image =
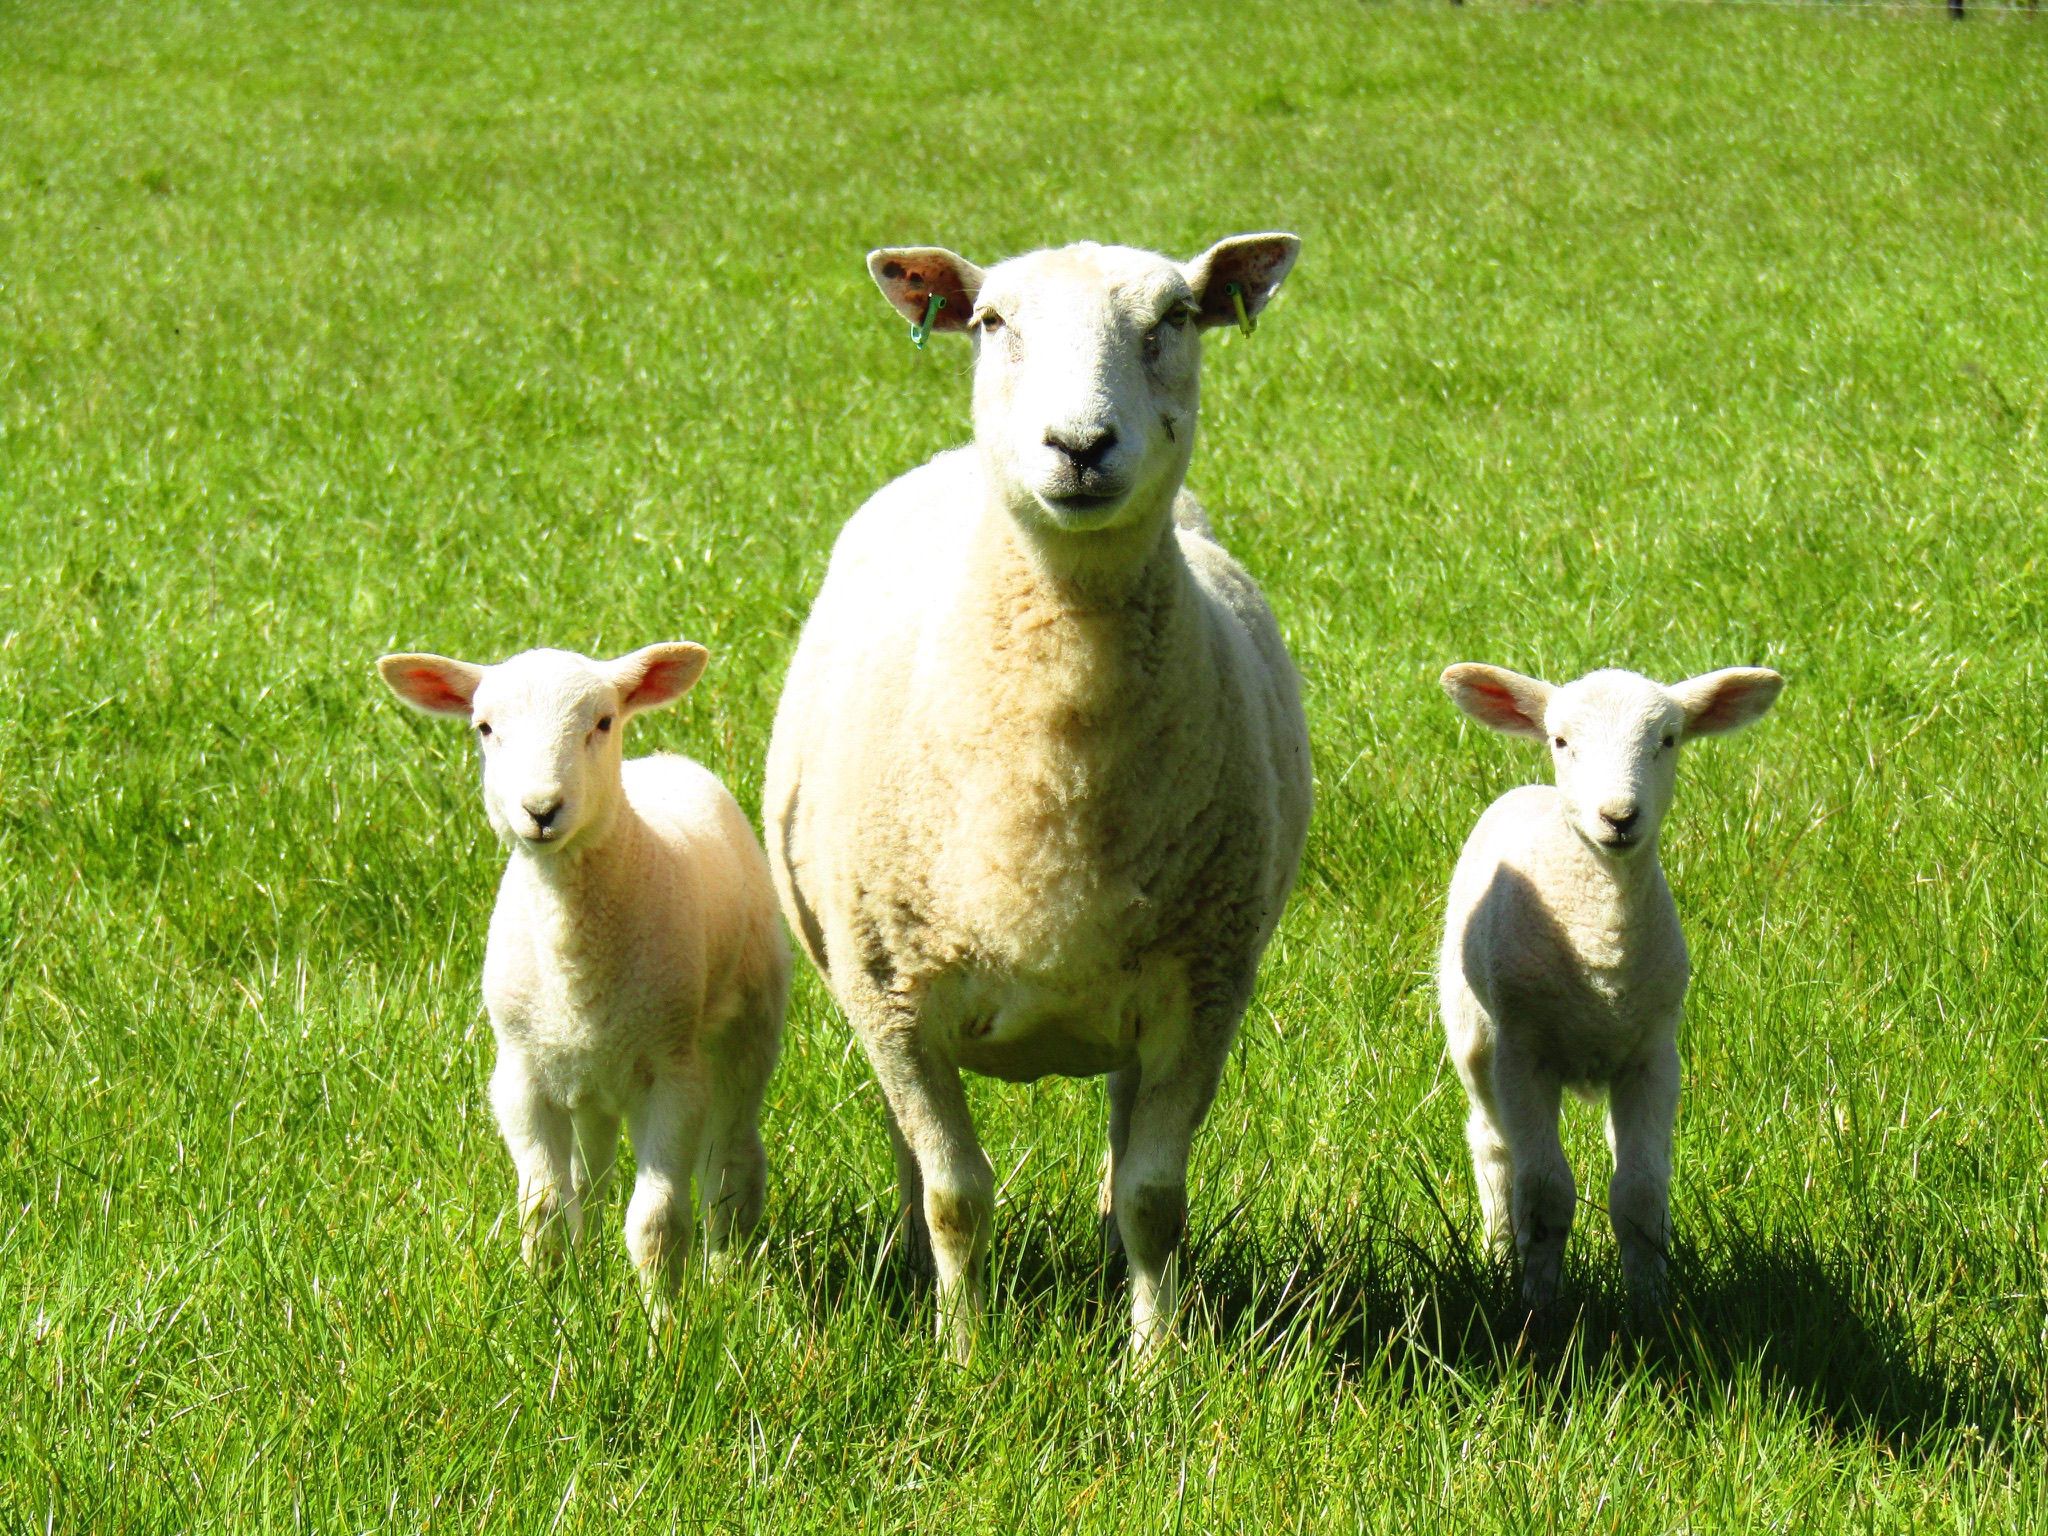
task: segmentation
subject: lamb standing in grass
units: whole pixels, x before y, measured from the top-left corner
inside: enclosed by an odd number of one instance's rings
[[[607,663],[556,650],[532,650],[490,668],[418,653],[382,657],[379,672],[401,700],[430,713],[469,718],[478,737],[487,814],[510,853],[490,925],[483,986],[499,1052],[490,1097],[518,1175],[523,1252],[529,1264],[552,1264],[605,1199],[625,1119],[639,1168],[626,1219],[626,1242],[657,1321],[664,1316],[691,1246],[693,1174],[714,1260],[751,1232],[763,1208],[766,1166],[757,1120],[780,1044],[790,965],[766,862],[748,820],[718,779],[693,761],[666,753],[622,763],[623,726],[633,714],[674,702],[697,680],[708,658],[700,645],[659,644]]]
[[[995,1191],[967,1106],[961,1069],[1017,1080],[1109,1074],[1109,1157],[1102,1194],[1106,1230],[1130,1256],[1135,1344],[1146,1351],[1170,1328],[1191,1140],[1207,1111],[1302,852],[1311,794],[1308,739],[1294,669],[1265,601],[1181,487],[1195,439],[1201,330],[1259,314],[1295,259],[1291,235],[1228,239],[1186,265],[1134,249],[1081,245],[1024,256],[987,272],[934,247],[874,252],[869,270],[902,316],[974,337],[975,444],[943,455],[881,490],[846,526],[792,664],[770,747],[764,808],[784,910],[861,1038],[885,1098],[912,1242],[929,1245],[938,1272],[940,1333],[957,1357],[971,1349]]]
[[[1533,1308],[1552,1300],[1575,1208],[1574,1183],[1557,1132],[1562,1088],[1608,1094],[1607,1137],[1614,1164],[1608,1207],[1632,1301],[1652,1306],[1662,1295],[1669,1236],[1668,1193],[1680,1074],[1675,1037],[1690,968],[1678,915],[1657,856],[1658,833],[1675,788],[1678,748],[1691,738],[1738,729],[1768,711],[1783,683],[1776,672],[1753,668],[1718,671],[1666,688],[1633,673],[1607,669],[1560,688],[1496,667],[1467,663],[1448,668],[1441,683],[1461,710],[1494,730],[1550,742],[1557,786],[1525,786],[1501,796],[1482,817],[1461,852],[1452,880],[1438,976],[1447,1043],[1471,1102],[1467,1131],[1489,1249],[1504,1258],[1513,1246],[1523,1264],[1523,1298]]]

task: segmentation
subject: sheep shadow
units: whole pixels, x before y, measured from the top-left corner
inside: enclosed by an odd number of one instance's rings
[[[1263,1235],[1228,1219],[1191,1240],[1182,1260],[1191,1281],[1185,1332],[1243,1352],[1257,1370],[1310,1359],[1334,1379],[1380,1371],[1418,1395],[1449,1378],[1483,1386],[1517,1381],[1593,1390],[1619,1372],[1651,1375],[1679,1402],[1703,1407],[1725,1400],[1731,1381],[1751,1377],[1841,1433],[1871,1433],[1902,1455],[1961,1432],[2008,1444],[2037,1395],[2025,1388],[2040,1364],[2000,1358],[1991,1339],[1937,1339],[1931,1318],[1886,1289],[1887,1269],[1866,1250],[1829,1249],[1806,1232],[1757,1232],[1724,1217],[1673,1252],[1669,1310],[1645,1324],[1632,1320],[1616,1262],[1573,1248],[1558,1303],[1533,1316],[1519,1303],[1516,1276],[1452,1232],[1433,1245],[1372,1227],[1333,1238],[1302,1219]],[[1120,1344],[1129,1306],[1121,1261],[1103,1258],[1093,1222],[1009,1207],[991,1253],[990,1293],[1008,1328],[1028,1336],[1054,1330]],[[868,1209],[799,1222],[786,1250],[819,1320],[861,1300],[916,1337],[929,1333],[933,1303],[928,1273],[892,1241],[893,1226]]]

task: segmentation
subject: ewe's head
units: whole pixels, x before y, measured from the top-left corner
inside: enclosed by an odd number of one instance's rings
[[[974,432],[997,488],[1015,513],[1043,526],[1072,531],[1098,530],[1161,515],[1181,484],[1193,445],[1199,392],[1199,330],[1237,322],[1233,286],[1249,317],[1259,314],[1291,268],[1300,244],[1292,234],[1261,234],[1227,239],[1185,265],[1132,248],[1082,244],[1020,256],[986,271],[940,248],[884,249],[867,258],[872,276],[901,315],[919,323],[934,295],[943,300],[933,329],[970,332],[975,346]]]
[[[683,642],[654,645],[609,662],[557,650],[535,649],[488,668],[429,654],[387,654],[377,664],[384,681],[401,700],[425,712],[467,718],[479,744],[486,807],[491,823],[508,845],[538,852],[560,849],[609,826],[621,795],[621,740],[625,721],[635,713],[674,702],[698,679],[709,656],[702,646]]]
[[[1463,662],[1442,675],[1442,686],[1465,713],[1496,731],[1548,741],[1557,783],[1573,826],[1597,852],[1620,858],[1654,844],[1674,790],[1678,747],[1696,737],[1735,730],[1756,720],[1772,706],[1784,680],[1768,669],[1736,668],[1705,674],[1667,688],[1632,672],[1602,669],[1562,688],[1498,667]]]

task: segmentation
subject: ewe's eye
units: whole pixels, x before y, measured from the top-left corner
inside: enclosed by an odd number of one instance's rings
[[[609,732],[613,723],[613,718],[610,714],[599,719],[596,728],[599,732]]]
[[[487,738],[491,736],[492,732],[492,728],[488,722],[479,722],[476,726],[476,732],[480,738]]]
[[[982,309],[972,319],[970,324],[977,328],[985,335],[992,335],[1001,331],[1005,325],[1003,318],[992,309]]]
[[[1665,749],[1669,749],[1675,746],[1675,734],[1667,733],[1661,738],[1661,746]]]
[[[1165,316],[1164,323],[1176,330],[1185,329],[1194,311],[1188,305],[1177,305]]]
[[[1567,740],[1560,735],[1553,738],[1553,744],[1556,749],[1562,750],[1567,747]]]

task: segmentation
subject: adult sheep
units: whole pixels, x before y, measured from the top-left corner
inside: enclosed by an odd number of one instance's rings
[[[1309,747],[1295,670],[1260,590],[1219,544],[1183,482],[1196,436],[1201,330],[1257,316],[1292,266],[1299,244],[1291,234],[1230,238],[1185,265],[1142,250],[1084,244],[1030,254],[985,271],[943,248],[889,249],[869,256],[871,275],[904,318],[970,334],[974,349],[974,440],[885,486],[845,526],[793,661],[774,727],[763,798],[771,858],[786,915],[858,1033],[883,1089],[911,1241],[929,1247],[937,1273],[940,1336],[958,1359],[972,1350],[995,1187],[963,1094],[962,1068],[1015,1081],[1108,1074],[1108,1155],[1102,1202],[1106,1236],[1130,1257],[1134,1348],[1147,1354],[1171,1329],[1191,1139],[1206,1114],[1302,853],[1311,800]]]

